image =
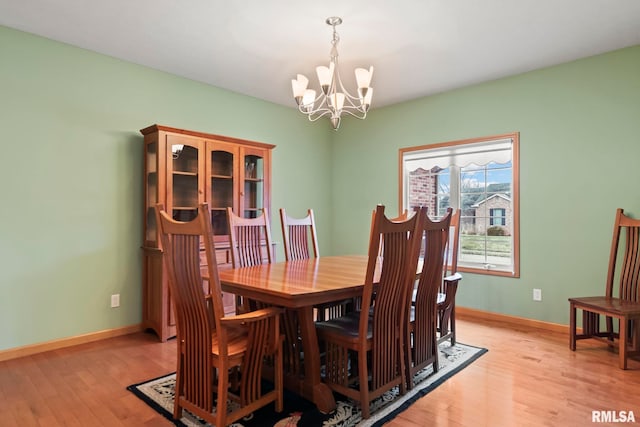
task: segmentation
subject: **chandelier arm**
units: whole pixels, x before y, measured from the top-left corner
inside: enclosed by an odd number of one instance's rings
[[[355,112],[351,109],[347,109],[343,108],[341,113],[345,113],[350,115],[359,119],[363,119],[366,118],[367,113],[359,109],[356,109]]]
[[[320,114],[314,115],[307,115],[309,121],[313,122],[325,116],[333,114],[330,110],[326,110]]]
[[[336,61],[335,66],[335,70],[334,74],[336,78],[337,82],[337,84],[342,92],[346,95],[346,99],[353,101],[351,100],[360,100],[360,97],[355,96],[351,95],[348,91],[344,86],[342,82],[341,77],[339,72],[337,60]]]
[[[351,107],[354,108],[359,109],[361,108],[363,104],[360,99],[361,98],[356,98],[350,97],[346,96],[348,97],[345,97],[345,104],[343,108]],[[353,101],[357,101],[357,103],[355,102]]]
[[[315,108],[309,109],[305,108],[305,104],[301,103],[298,107],[299,111],[305,114],[310,115],[322,112],[322,115],[332,112],[332,108],[328,105],[327,98],[322,92],[313,102],[312,105],[316,105],[317,102],[320,101]]]
[[[321,95],[316,98],[316,100],[322,100],[316,107],[310,110],[304,108],[303,104],[299,105],[299,111],[308,116],[310,121],[315,121],[321,117],[325,116],[329,114],[334,114],[333,109],[329,106],[325,95]],[[314,103],[315,106],[315,100]]]

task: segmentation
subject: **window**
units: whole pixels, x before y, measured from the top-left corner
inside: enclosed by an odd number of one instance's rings
[[[502,208],[491,208],[490,211],[490,225],[493,226],[505,226],[506,224],[506,209]]]
[[[519,133],[404,148],[400,150],[400,206],[404,209],[412,209],[418,206],[427,206],[430,217],[441,218],[449,207],[461,210],[460,237],[459,270],[477,273],[519,277]]]

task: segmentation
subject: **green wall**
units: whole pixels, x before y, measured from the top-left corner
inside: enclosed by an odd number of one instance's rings
[[[331,221],[329,180],[331,137],[328,127],[308,122],[296,110],[269,103],[17,31],[0,26],[0,128],[2,132],[0,179],[0,350],[136,324],[141,321],[142,166],[143,137],[138,131],[154,123],[277,144],[273,154],[272,224],[274,240],[281,242],[278,209],[283,206],[294,216],[304,214],[309,207],[315,208],[321,249],[330,248]],[[121,294],[121,307],[110,309],[110,294]],[[278,259],[284,259],[282,245],[278,245]]]
[[[350,121],[334,136],[332,205],[334,218],[333,249],[338,254],[365,250],[369,226],[366,220],[376,202],[385,204],[394,216],[398,210],[398,148],[520,131],[521,161],[520,165],[521,277],[516,279],[466,274],[458,289],[457,302],[461,306],[564,324],[568,323],[568,297],[603,293],[615,209],[619,207],[640,218],[640,45],[606,54],[372,111],[365,121]],[[532,288],[542,288],[543,302],[532,302]]]
[[[458,295],[459,305],[553,322],[568,323],[567,297],[602,292],[614,211],[619,206],[640,217],[639,167],[640,149],[640,46],[376,110],[364,121],[346,118],[337,133],[326,122],[310,123],[297,111],[17,31],[0,26],[0,127],[3,136],[0,170],[0,350],[136,324],[141,321],[142,137],[138,130],[154,123],[277,144],[273,157],[272,225],[276,239],[281,241],[276,210],[284,205],[292,215],[302,215],[309,206],[315,209],[322,254],[365,253],[371,212],[376,203],[385,203],[393,214],[397,211],[397,156],[401,147],[517,131],[521,133],[521,279],[509,279],[466,274]],[[121,293],[121,307],[112,310],[108,304],[112,293]],[[531,288],[543,289],[543,302],[531,302]],[[278,259],[284,259],[279,244]]]

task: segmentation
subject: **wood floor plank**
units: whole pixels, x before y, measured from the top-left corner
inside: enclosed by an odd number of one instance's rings
[[[618,355],[600,343],[578,342],[578,351],[570,352],[566,334],[522,326],[510,326],[497,322],[459,319],[458,325],[459,342],[488,348],[490,351],[389,422],[388,426],[416,427],[426,425],[454,427],[463,426],[582,426],[591,424],[592,410],[633,411],[640,423],[640,360],[629,360],[629,369],[625,371],[618,369]],[[0,363],[0,425],[9,427],[50,426],[85,426],[160,427],[173,425],[125,389],[129,385],[160,376],[175,370],[176,349],[175,339],[162,344],[151,333],[137,333],[6,361]]]
[[[473,319],[473,321],[458,320],[458,338],[460,342],[488,348],[489,352],[387,424],[391,426],[413,426],[416,420],[427,420],[432,426],[582,426],[591,424],[591,410],[633,410],[640,422],[640,363],[637,359],[629,361],[629,371],[618,369],[618,356],[599,343],[579,342],[577,352],[571,352],[568,347],[568,336],[562,333],[521,326],[515,327],[496,322]],[[445,407],[440,402],[448,402]]]

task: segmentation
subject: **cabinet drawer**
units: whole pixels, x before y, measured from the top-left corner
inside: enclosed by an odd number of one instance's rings
[[[220,249],[216,251],[216,261],[219,268],[225,267],[228,263],[229,267],[231,264],[231,254],[229,249]],[[207,263],[206,254],[204,250],[200,250],[200,261],[201,267],[206,267]]]
[[[221,250],[216,250],[216,260],[219,266],[222,265],[227,264],[231,264],[231,254],[229,249],[219,249]]]

